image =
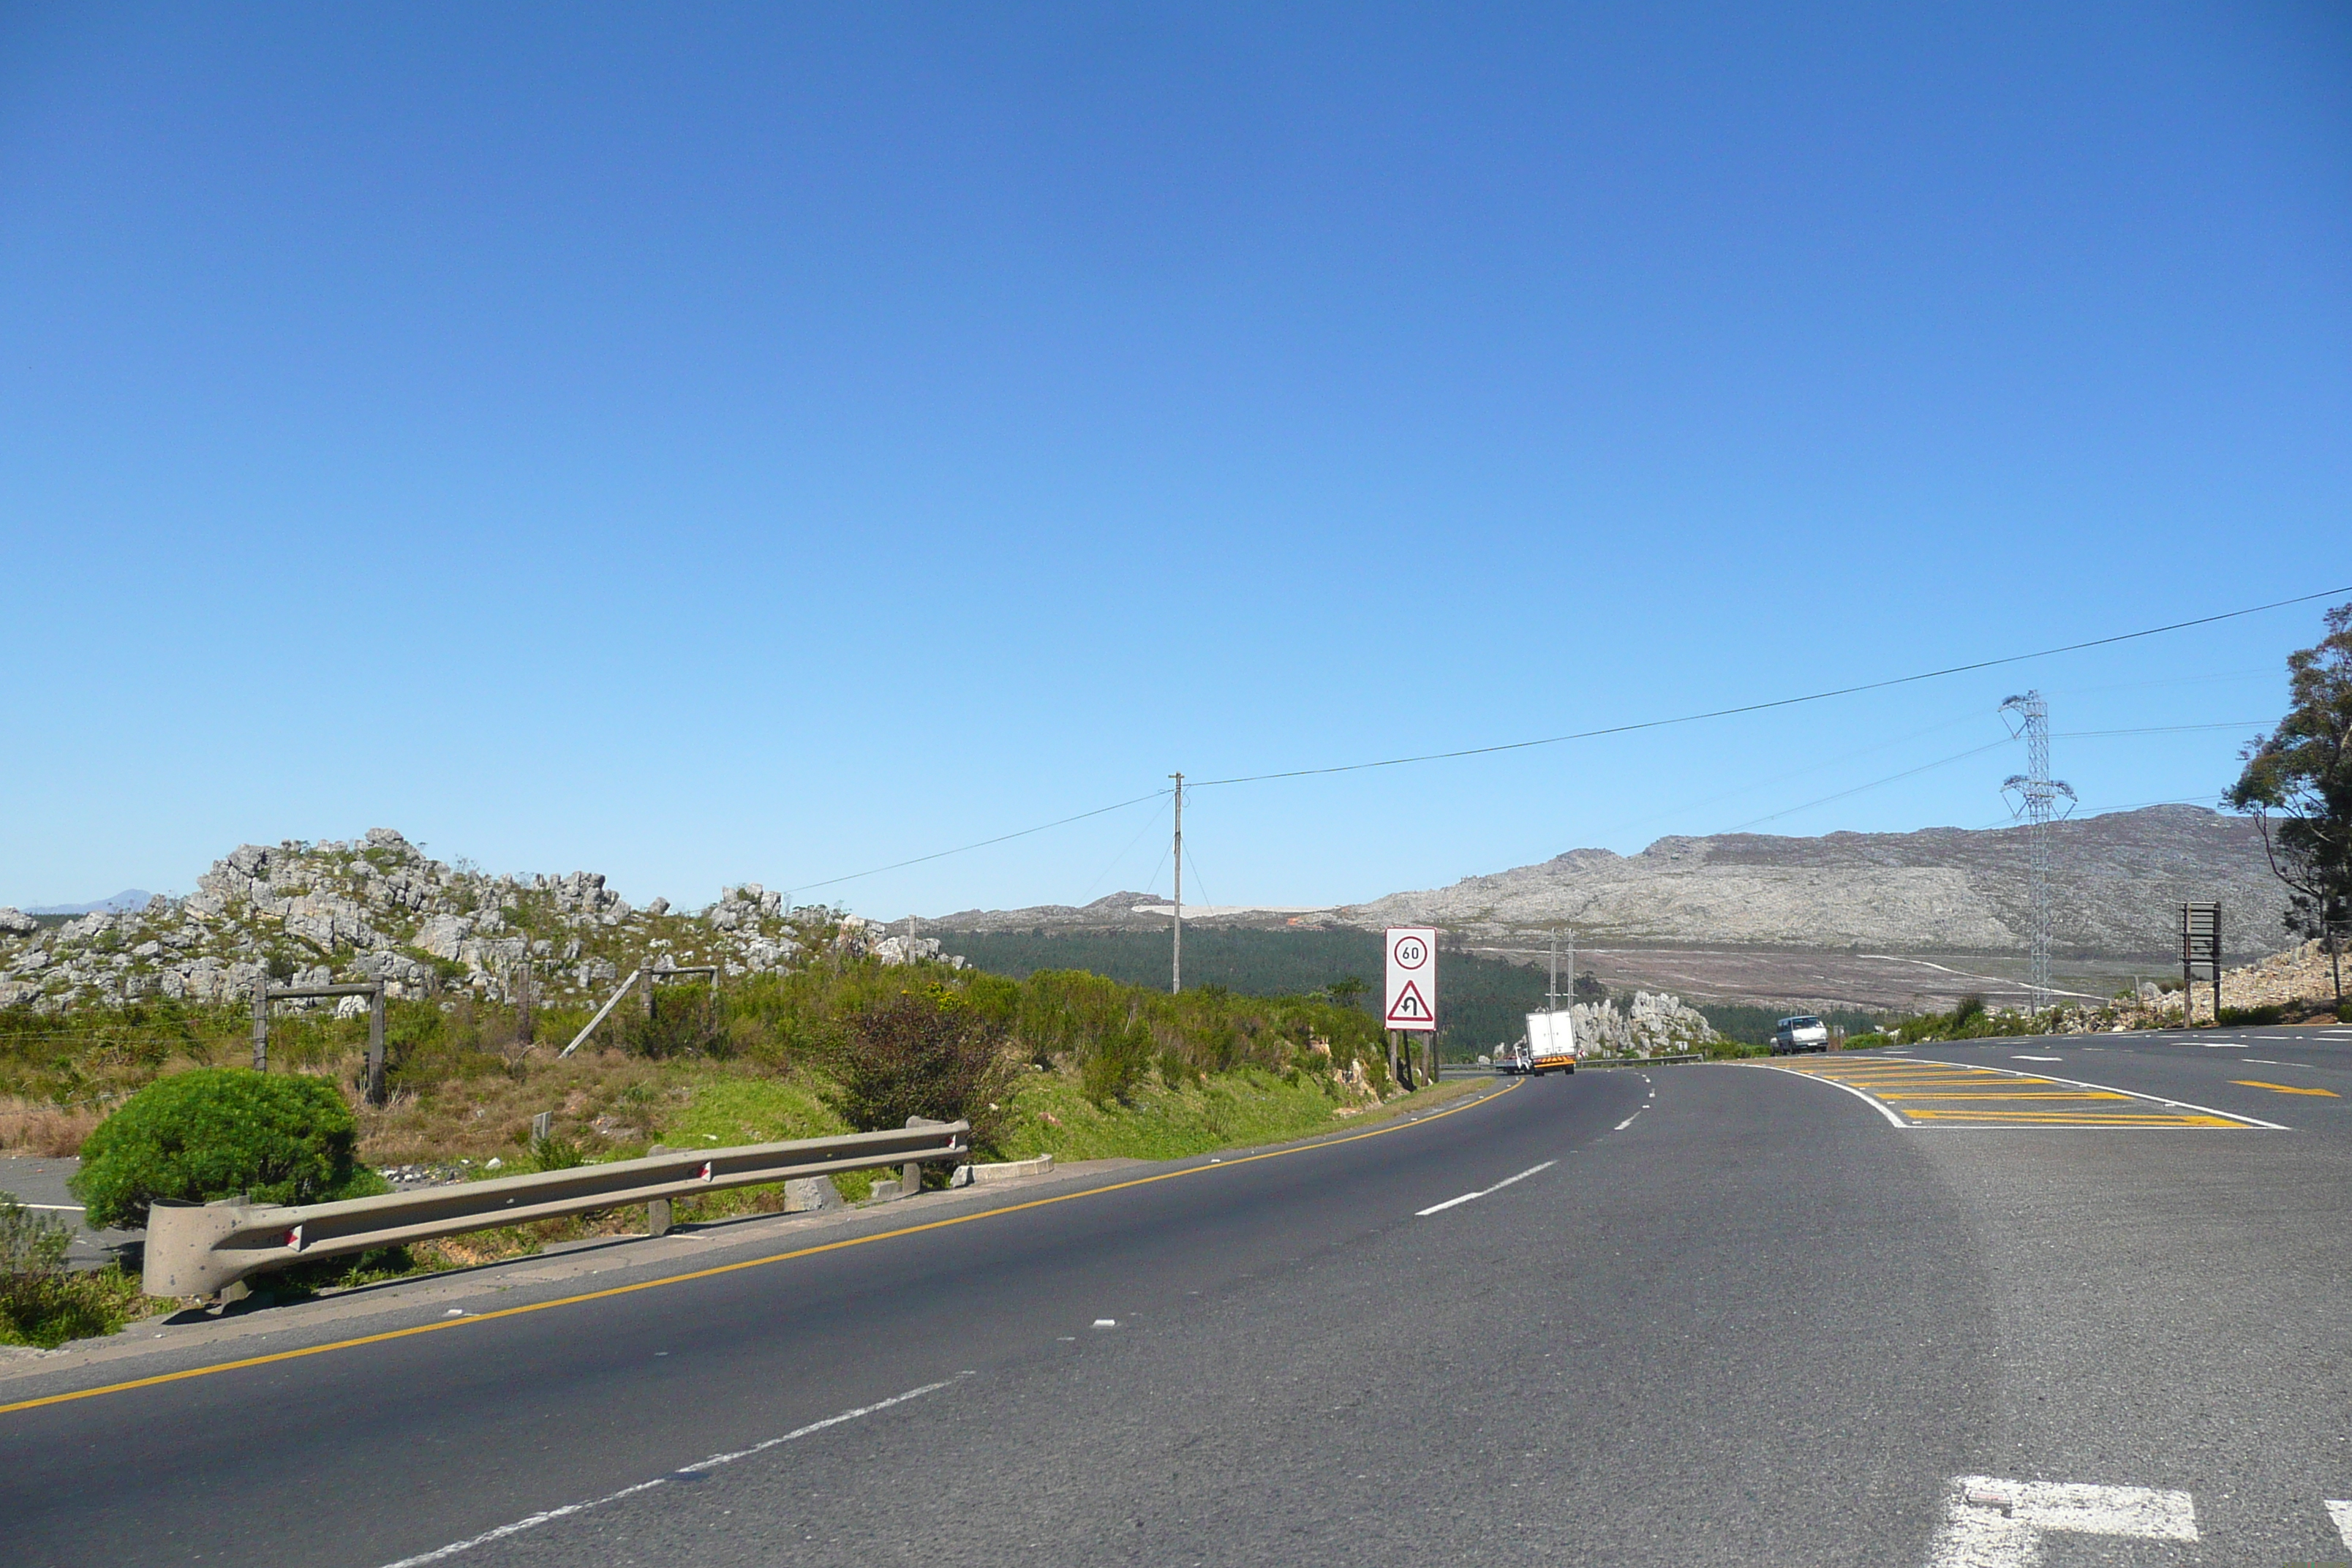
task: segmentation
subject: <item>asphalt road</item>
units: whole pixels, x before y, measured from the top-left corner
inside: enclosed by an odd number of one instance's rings
[[[2309,1563],[2352,1560],[2326,1504],[2351,1497],[2352,1033],[2251,1029],[2235,1047],[2210,1035],[1922,1047],[1883,1092],[1818,1079],[1869,1058],[1580,1073],[1377,1134],[1092,1193],[778,1262],[709,1232],[706,1272],[568,1303],[561,1285],[519,1285],[496,1303],[540,1310],[455,1321],[424,1300],[366,1325],[426,1331],[215,1373],[204,1366],[349,1335],[305,1307],[236,1349],[162,1342],[137,1361],[0,1379],[0,1561],[41,1563],[279,1563],[378,1568],[489,1536],[435,1560],[462,1563],[1423,1563],[1906,1564]],[[2213,1125],[1910,1124],[1903,1094],[1966,1094],[1994,1113],[2011,1083],[2089,1116],[2205,1107]],[[864,1235],[979,1211],[925,1203],[860,1218]],[[202,1373],[26,1409],[8,1405],[140,1376]]]

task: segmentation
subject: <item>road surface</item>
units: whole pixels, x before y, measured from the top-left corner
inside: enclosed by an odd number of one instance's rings
[[[1542,1079],[1456,1111],[1311,1147],[985,1196],[956,1194],[856,1215],[809,1237],[858,1242],[816,1252],[717,1227],[583,1286],[515,1266],[459,1282],[378,1292],[362,1321],[313,1303],[163,1335],[147,1354],[0,1373],[0,1561],[32,1563],[877,1564],[951,1561],[1098,1563],[2184,1564],[2352,1561],[2352,1029],[2006,1042]]]

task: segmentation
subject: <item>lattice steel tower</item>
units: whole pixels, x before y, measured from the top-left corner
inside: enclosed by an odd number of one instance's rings
[[[2036,1016],[2051,1003],[2050,954],[2052,927],[2049,883],[2049,825],[2062,815],[2054,806],[2061,795],[2072,805],[2077,797],[2066,783],[2051,779],[2047,705],[2038,689],[2007,698],[2000,710],[2018,714],[2028,750],[2028,772],[2008,777],[2002,787],[2004,792],[2016,791],[2021,800],[2016,813],[2024,816],[2029,826],[2031,986],[2030,1011]]]

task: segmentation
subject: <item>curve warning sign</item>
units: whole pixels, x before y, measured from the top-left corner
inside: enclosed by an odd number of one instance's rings
[[[1436,1028],[1436,931],[1434,928],[1390,928],[1386,932],[1386,978],[1384,1027],[1396,1030],[1431,1032]]]

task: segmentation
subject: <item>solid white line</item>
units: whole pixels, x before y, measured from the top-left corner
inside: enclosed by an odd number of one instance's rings
[[[416,1568],[453,1557],[484,1544],[505,1539],[557,1520],[596,1509],[638,1493],[670,1484],[677,1478],[702,1473],[835,1426],[946,1388],[950,1384],[941,1382],[921,1386],[866,1406],[855,1408],[807,1425],[740,1450],[719,1453],[677,1468],[668,1474],[585,1501],[549,1510],[496,1528],[477,1536],[387,1564],[384,1568]]]
[[[2188,1110],[2236,1121],[2264,1130],[2289,1131],[2284,1125],[2191,1103],[2119,1088],[2040,1073],[2027,1073],[2001,1068],[1982,1063],[1950,1062],[1937,1058],[1919,1058],[1949,1067],[1972,1068],[2021,1078],[2027,1078],[2117,1094],[2177,1110]]]
[[[1856,1088],[1817,1074],[1766,1063],[1751,1063],[1750,1065],[1770,1070],[1780,1071],[1842,1089],[1858,1098],[1876,1110],[1891,1124],[1900,1129],[1915,1130],[1915,1124],[1906,1121],[1885,1104]]]
[[[2346,1547],[2352,1550],[2352,1501],[2329,1500],[2325,1504],[2331,1520]]]
[[[1548,1161],[1505,1179],[1486,1189],[1464,1194],[1417,1212],[1414,1217],[1424,1217],[1489,1194],[1552,1167],[1558,1161]]]

